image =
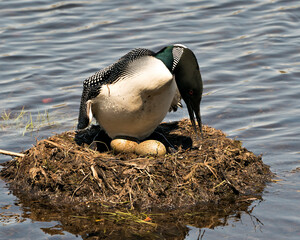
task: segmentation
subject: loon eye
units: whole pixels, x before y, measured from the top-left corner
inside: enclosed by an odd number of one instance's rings
[[[189,96],[190,94],[192,97],[193,93],[193,90],[189,90],[188,94],[189,92]]]

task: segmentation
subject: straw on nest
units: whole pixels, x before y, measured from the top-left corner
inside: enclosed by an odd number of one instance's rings
[[[101,152],[92,150],[88,146],[100,128],[94,127],[87,131],[76,134],[75,132],[65,132],[37,142],[36,146],[25,151],[25,157],[15,159],[5,164],[0,175],[9,183],[12,190],[31,199],[45,200],[52,205],[76,204],[78,206],[86,206],[94,203],[114,207],[121,207],[141,209],[166,209],[192,206],[205,202],[214,202],[239,196],[257,194],[261,192],[266,182],[270,180],[271,174],[269,167],[262,162],[261,156],[257,156],[241,146],[241,142],[227,138],[223,132],[207,126],[203,126],[203,139],[198,140],[194,134],[189,120],[184,120],[177,122],[160,124],[158,131],[165,135],[169,142],[177,148],[176,152],[159,157],[143,157],[132,154],[123,153],[116,155],[111,151]],[[97,141],[99,147],[109,148],[109,139],[99,135]],[[78,143],[89,142],[80,146],[75,141],[75,137]]]

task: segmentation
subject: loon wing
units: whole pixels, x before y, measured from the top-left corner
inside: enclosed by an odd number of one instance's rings
[[[83,129],[87,127],[90,123],[92,116],[90,113],[90,106],[86,103],[91,99],[95,98],[99,93],[101,89],[102,85],[112,83],[116,81],[121,77],[126,75],[128,72],[128,65],[132,62],[142,57],[147,56],[153,56],[155,53],[150,50],[141,48],[136,48],[138,49],[134,49],[122,57],[115,63],[97,72],[83,82],[83,90],[81,98],[78,121],[77,129]]]

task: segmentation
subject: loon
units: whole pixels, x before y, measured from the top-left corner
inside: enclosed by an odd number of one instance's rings
[[[198,138],[197,128],[195,122],[195,116],[202,136],[202,125],[200,111],[200,105],[203,89],[203,84],[197,60],[193,52],[185,46],[180,44],[174,44],[163,48],[156,53],[150,50],[142,48],[137,48],[132,50],[117,61],[111,65],[97,72],[83,82],[83,90],[81,98],[77,128],[78,130],[85,129],[91,123],[93,116],[110,138],[125,137],[129,137],[142,140],[151,135],[161,122],[169,111],[176,111],[181,104],[181,98],[185,101],[193,128]]]

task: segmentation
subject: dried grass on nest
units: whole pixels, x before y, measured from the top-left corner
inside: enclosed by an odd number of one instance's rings
[[[192,206],[204,202],[216,202],[238,196],[251,195],[261,192],[266,182],[270,180],[271,174],[269,167],[262,163],[261,156],[257,156],[241,146],[241,142],[227,138],[223,132],[207,126],[203,126],[204,137],[198,142],[188,119],[173,123],[161,124],[159,129],[178,150],[161,157],[141,157],[134,154],[122,154],[114,155],[111,151],[100,153],[89,148],[87,144],[80,146],[74,142],[75,132],[66,132],[37,142],[36,146],[26,150],[24,158],[17,158],[7,163],[1,172],[1,176],[10,183],[10,188],[33,199],[43,199],[54,205],[71,204],[75,202],[79,205],[85,205],[93,203],[102,204],[106,206],[145,209],[160,209]],[[104,145],[110,145],[107,141]]]

